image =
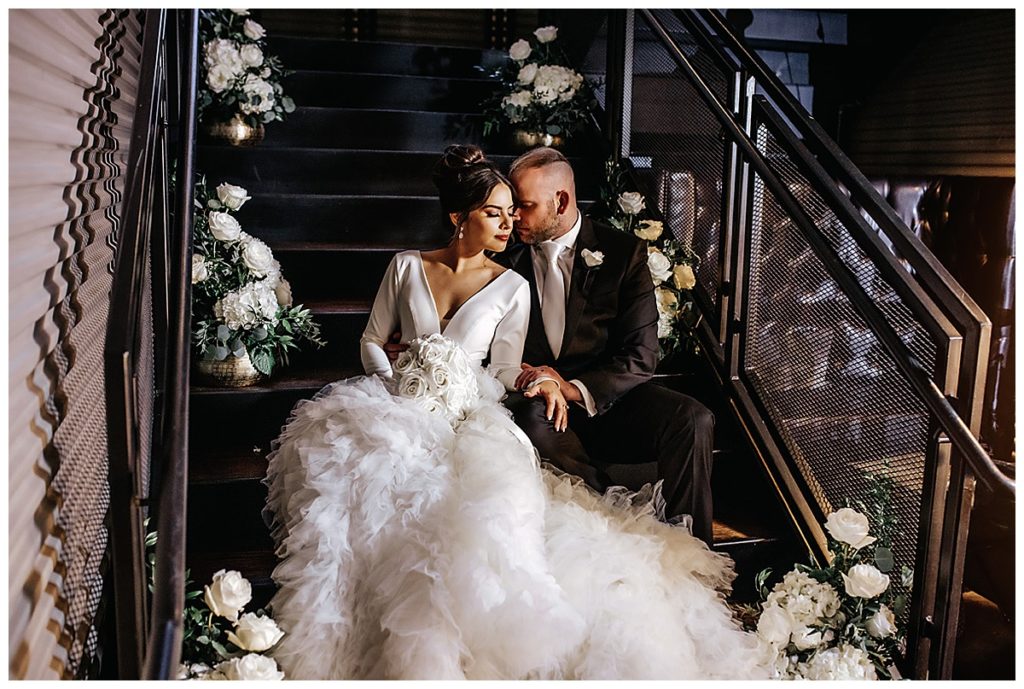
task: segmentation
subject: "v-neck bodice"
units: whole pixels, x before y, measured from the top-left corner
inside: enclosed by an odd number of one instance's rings
[[[528,282],[515,271],[507,270],[493,279],[462,303],[443,328],[419,251],[411,250],[396,254],[389,265],[376,296],[367,326],[361,341],[361,356],[364,368],[368,374],[391,375],[391,367],[382,346],[394,331],[401,331],[402,342],[408,342],[417,337],[439,333],[460,344],[477,364],[490,356],[492,372],[510,389],[518,372],[529,321],[530,298]]]
[[[493,278],[481,287],[458,306],[452,314],[447,323],[444,323],[437,306],[437,302],[426,273],[426,268],[421,251],[415,251],[416,262],[419,266],[419,273],[426,291],[434,308],[434,314],[438,323],[438,332],[443,335],[447,335],[446,330],[467,305],[493,285],[502,279],[504,275],[510,271],[506,269],[500,274]]]

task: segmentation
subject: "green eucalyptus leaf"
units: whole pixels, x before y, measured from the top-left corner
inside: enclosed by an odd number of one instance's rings
[[[214,360],[219,361],[224,361],[229,355],[229,348],[219,345],[212,348],[214,353]]]
[[[261,325],[253,330],[253,335],[257,341],[261,341],[266,339],[269,333],[266,327]]]
[[[222,324],[217,327],[216,335],[217,339],[223,342],[227,340],[230,335],[230,329],[225,325]]]
[[[882,572],[885,573],[891,572],[895,565],[893,553],[889,548],[880,546],[875,549],[874,559],[876,567]]]
[[[281,99],[282,105],[286,113],[291,113],[295,111],[296,107],[294,100],[290,97],[286,96]]]

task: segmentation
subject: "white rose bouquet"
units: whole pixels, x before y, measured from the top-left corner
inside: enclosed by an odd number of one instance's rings
[[[696,284],[695,270],[699,263],[699,257],[665,232],[663,221],[654,218],[643,194],[637,191],[627,191],[628,177],[621,165],[610,159],[606,163],[606,177],[601,189],[601,201],[594,206],[589,213],[592,218],[607,223],[624,232],[632,234],[648,242],[648,265],[655,287],[655,294],[658,310],[658,336],[662,358],[679,348],[697,352],[697,341],[693,333],[701,318],[691,291]]]
[[[400,355],[394,366],[394,386],[397,395],[417,402],[430,412],[440,414],[453,424],[462,419],[470,406],[478,397],[478,386],[475,372],[464,350],[453,341],[439,334],[434,334],[411,341],[409,348]]]
[[[200,121],[226,122],[240,120],[251,126],[283,120],[286,114],[296,110],[292,98],[284,95],[281,80],[291,72],[284,69],[278,57],[266,54],[265,29],[250,17],[247,10],[200,10],[200,60],[199,90],[197,108]]]
[[[890,546],[895,521],[885,508],[891,494],[892,482],[888,477],[876,476],[871,478],[871,495],[875,502],[874,513],[877,524],[877,535],[870,534],[869,519],[864,513],[847,506],[829,514],[825,523],[832,560],[824,568],[798,564],[769,591],[764,583],[771,573],[767,569],[758,575],[756,583],[763,600],[759,610],[749,610],[748,626],[755,629],[774,669],[776,679],[860,679],[899,678],[896,661],[904,650],[904,636],[896,621],[906,606],[906,594],[912,584],[913,572],[904,566],[898,581],[892,581],[889,574],[895,566]]]
[[[178,680],[282,680],[284,676],[274,659],[262,654],[275,646],[286,634],[264,610],[239,614],[252,600],[252,585],[239,571],[222,569],[214,574],[209,584],[199,590],[191,588],[192,582],[186,569],[181,662],[177,674]],[[147,532],[146,542],[149,591],[153,591],[155,580],[155,552],[157,532]]]
[[[529,39],[518,39],[508,50],[508,61],[492,75],[501,81],[501,87],[482,104],[485,112],[484,135],[498,131],[507,124],[521,130],[568,138],[584,129],[589,122],[591,111],[596,105],[593,89],[596,85],[571,68],[567,57],[556,43],[558,28],[553,26],[537,28]]]
[[[288,364],[288,351],[297,349],[300,341],[323,346],[318,324],[314,322],[308,309],[292,304],[291,288],[271,250],[265,243],[243,231],[234,214],[251,198],[245,189],[223,182],[211,194],[203,177],[195,185],[195,217],[193,233],[192,282],[193,341],[198,356],[211,360],[249,356],[254,367],[263,375],[270,375],[278,364]]]

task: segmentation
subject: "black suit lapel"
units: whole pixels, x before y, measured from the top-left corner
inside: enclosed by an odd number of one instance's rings
[[[597,240],[590,220],[584,216],[577,240],[565,316],[565,328],[562,342],[561,353],[565,355],[569,348],[578,326],[580,317],[585,306],[586,298],[594,273],[599,267],[588,267],[582,255],[583,250],[587,249],[593,252],[597,250]]]

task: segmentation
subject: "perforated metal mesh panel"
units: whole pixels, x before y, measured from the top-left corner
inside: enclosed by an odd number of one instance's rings
[[[897,483],[891,506],[899,524],[893,546],[897,566],[914,567],[928,436],[928,412],[866,322],[860,317],[780,203],[755,174],[747,317],[742,369],[786,447],[822,514],[867,496],[867,475],[885,470]],[[828,208],[765,127],[758,128],[757,145],[770,164],[844,262],[857,275],[862,289],[880,306],[889,321],[927,368],[934,366],[936,345],[887,283],[880,278],[873,262],[857,247],[844,226]]]
[[[719,257],[724,216],[723,201],[723,179],[729,150],[717,121],[692,85],[677,69],[673,57],[651,31],[641,16],[637,14],[634,35],[633,83],[629,127],[632,159],[638,167],[649,166],[643,170],[650,202],[655,199],[673,237],[691,248],[701,259],[695,276],[708,296],[712,308],[718,311],[720,274]],[[698,68],[718,100],[728,107],[733,76],[700,47],[670,11],[656,11],[659,20],[663,21]]]

